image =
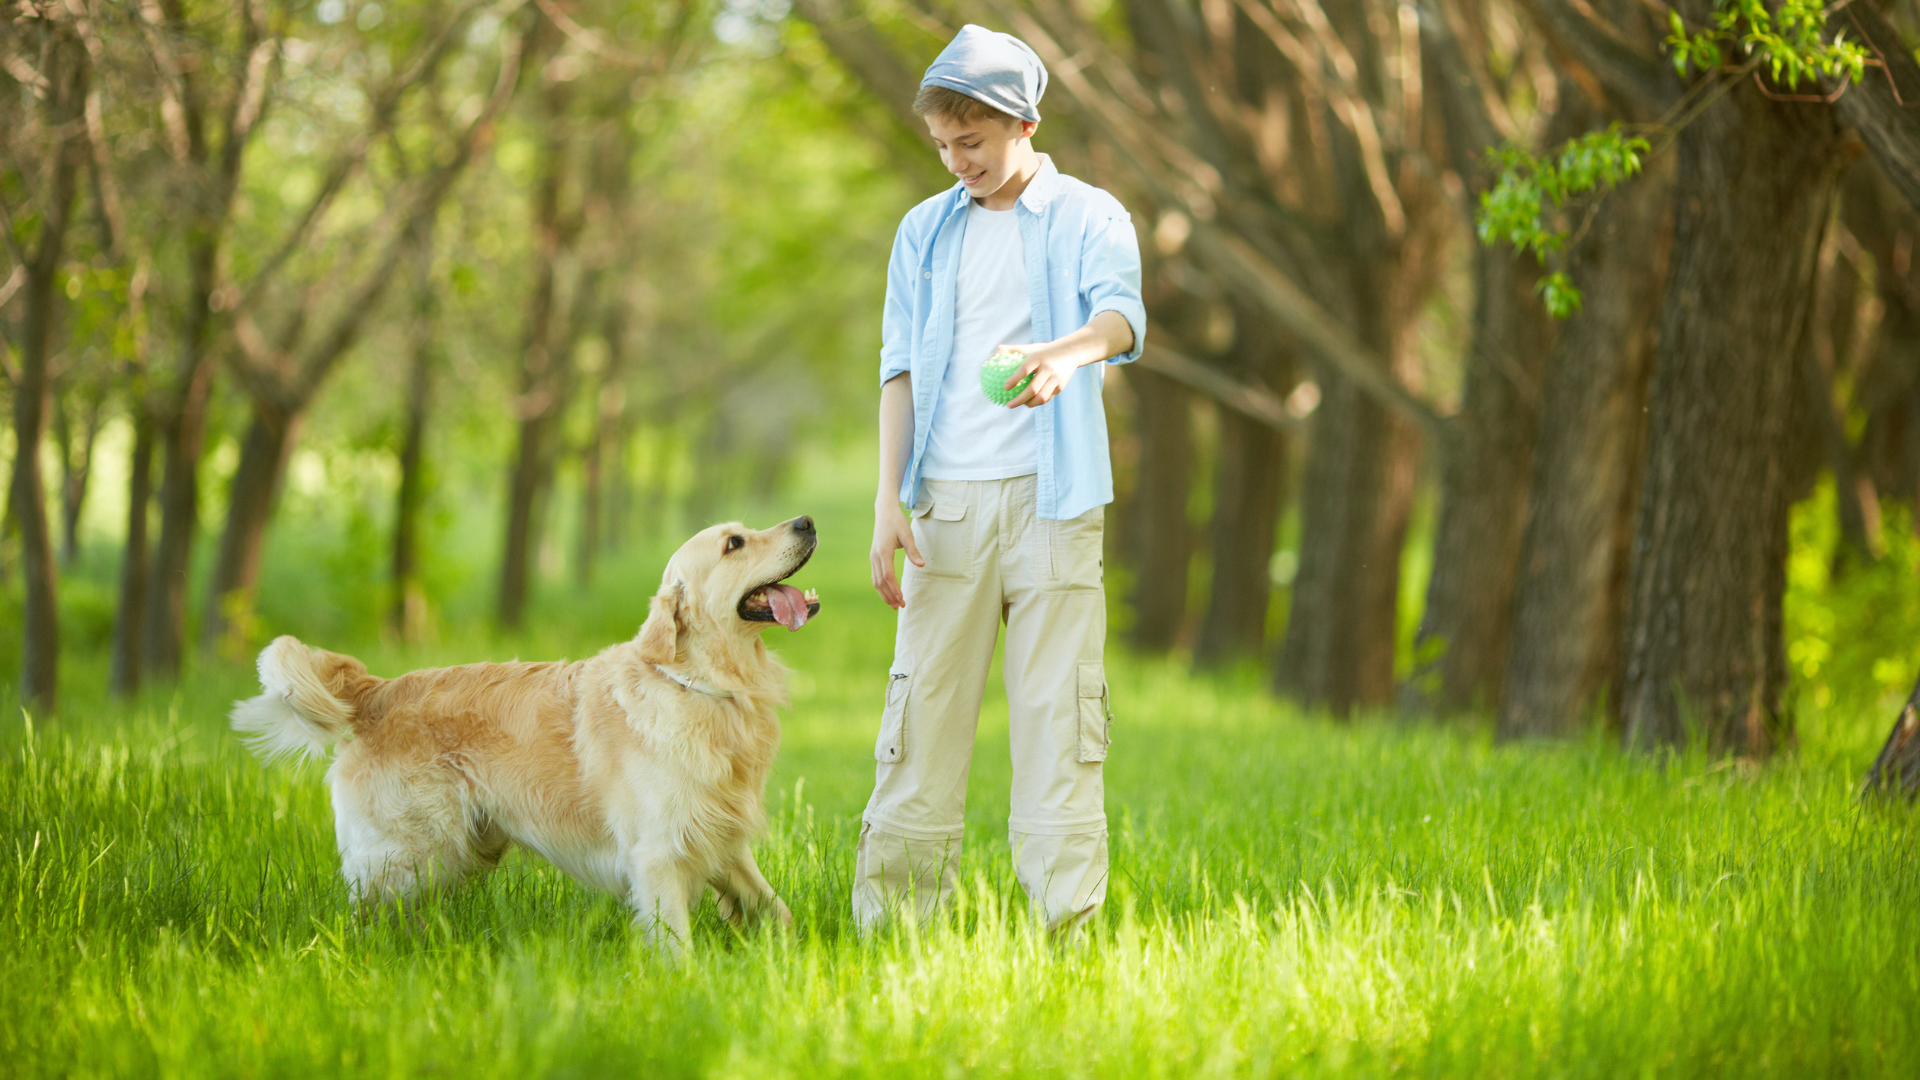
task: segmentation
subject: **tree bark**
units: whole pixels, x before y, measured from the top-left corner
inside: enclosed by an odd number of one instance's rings
[[[43,217],[34,253],[28,261],[24,286],[24,323],[19,344],[20,372],[14,395],[15,452],[10,487],[11,510],[20,535],[25,597],[20,695],[23,704],[44,714],[56,710],[60,643],[56,573],[45,489],[39,459],[51,401],[52,382],[49,369],[53,327],[65,303],[58,281],[61,257],[86,153],[81,116],[89,75],[84,47],[62,26],[42,24],[51,39],[45,46],[46,128],[51,137],[47,183],[43,193]]]
[[[1130,365],[1125,374],[1136,402],[1135,427],[1140,448],[1137,481],[1129,512],[1134,532],[1136,574],[1131,596],[1135,622],[1130,635],[1132,646],[1146,652],[1166,652],[1178,639],[1185,621],[1192,533],[1186,514],[1194,457],[1190,397],[1173,379],[1137,365]]]
[[[1219,436],[1210,537],[1212,571],[1208,605],[1195,642],[1194,663],[1201,668],[1221,668],[1243,657],[1263,655],[1271,584],[1270,567],[1282,503],[1286,469],[1286,441],[1282,431],[1232,410],[1218,410]],[[1258,313],[1243,307],[1236,312],[1237,337],[1231,366],[1239,369],[1244,380],[1270,389],[1284,386],[1290,365]]]
[[[1388,482],[1396,479],[1397,445],[1407,439],[1380,401],[1352,381],[1323,366],[1318,375],[1322,398],[1312,417],[1311,437],[1302,480],[1300,562],[1293,588],[1287,627],[1273,672],[1276,691],[1303,704],[1346,716],[1358,707],[1388,704],[1392,697],[1394,638],[1400,547],[1406,524],[1406,501]],[[1364,302],[1356,322],[1376,356],[1391,355],[1392,335],[1383,287],[1363,284],[1355,290]]]
[[[399,456],[400,477],[395,499],[395,515],[390,577],[391,596],[387,618],[389,630],[404,642],[415,643],[425,635],[427,620],[426,600],[418,572],[419,518],[426,495],[425,442],[430,410],[434,368],[438,365],[437,332],[438,302],[431,271],[433,250],[430,229],[415,251],[416,269],[402,440]]]
[[[1888,737],[1866,776],[1862,788],[1862,795],[1897,795],[1911,803],[1920,792],[1920,736],[1920,703],[1920,682],[1917,682],[1890,730]]]
[[[61,540],[60,565],[70,568],[78,557],[80,520],[90,480],[93,455],[99,429],[105,393],[104,387],[87,388],[78,425],[73,421],[71,402],[63,401],[57,391],[54,403],[55,438],[58,444],[61,469]]]
[[[620,454],[619,437],[625,422],[625,312],[618,301],[608,304],[602,315],[602,333],[608,356],[600,378],[593,424],[583,456],[583,485],[582,514],[574,567],[577,584],[583,589],[592,586],[600,553],[606,547],[605,508],[608,483],[607,464]]]
[[[1644,747],[1686,744],[1697,734],[1712,751],[1765,755],[1791,738],[1791,724],[1778,707],[1786,670],[1780,631],[1790,489],[1785,448],[1795,435],[1796,351],[1803,346],[1819,238],[1837,168],[1837,131],[1831,110],[1770,101],[1743,86],[1709,108],[1680,134],[1672,268],[1664,301],[1650,403],[1643,490],[1637,519],[1622,701],[1627,743]],[[1682,13],[1699,21],[1711,16],[1700,0]]]
[[[539,174],[534,193],[535,267],[527,304],[516,411],[518,430],[513,462],[510,469],[505,531],[495,619],[506,630],[521,627],[530,593],[531,570],[537,544],[538,507],[553,425],[560,407],[560,374],[566,357],[557,354],[556,316],[558,264],[572,237],[561,209],[561,192],[566,177],[567,151],[564,120],[571,96],[569,83],[548,78],[542,88],[540,112],[543,130]],[[546,56],[552,46],[550,20],[540,21],[531,53],[537,59]]]
[[[1194,663],[1201,668],[1221,668],[1241,658],[1264,653],[1266,619],[1271,593],[1270,567],[1282,501],[1286,466],[1286,441],[1282,432],[1229,410],[1219,411],[1220,435],[1215,485],[1216,502],[1210,525],[1212,568],[1208,606],[1195,642]]]
[[[1841,120],[1858,132],[1886,176],[1914,209],[1920,209],[1920,114],[1914,110],[1920,99],[1920,65],[1893,25],[1870,3],[1850,4],[1828,16],[1827,33],[1830,39],[1837,34],[1864,45],[1880,66],[1867,68],[1863,80],[1839,95],[1834,106]]]
[[[148,581],[142,658],[147,671],[166,679],[177,678],[182,661],[189,567],[199,511],[197,470],[206,437],[207,411],[215,368],[206,355],[205,330],[203,317],[189,316],[189,329],[182,342],[181,377],[157,425],[164,458],[159,496],[161,526]]]
[[[134,441],[129,463],[127,524],[110,652],[109,688],[116,695],[129,696],[139,691],[142,672],[141,648],[149,562],[148,541],[148,519],[152,502],[151,467],[154,446],[152,417],[145,398],[144,378],[136,377],[131,409]]]
[[[166,89],[166,105],[177,110],[185,136],[185,155],[178,163],[192,172],[195,183],[184,227],[187,269],[177,356],[169,386],[160,397],[156,428],[164,458],[160,493],[161,527],[150,570],[141,655],[147,672],[169,679],[177,678],[184,655],[188,580],[199,511],[198,468],[204,447],[213,377],[212,347],[222,302],[216,302],[220,277],[220,253],[239,184],[247,146],[265,112],[273,64],[264,63],[266,30],[260,10],[248,4],[239,19],[242,30],[233,63],[238,74],[226,102],[217,150],[207,134],[202,67],[163,52],[160,58],[179,82],[179,93]],[[188,14],[178,0],[164,0],[159,6],[167,21],[155,39],[168,43],[189,34]]]
[[[523,348],[518,431],[515,454],[509,475],[506,527],[496,613],[500,626],[516,630],[522,623],[529,592],[529,572],[534,542],[535,506],[552,415],[552,369],[556,364],[548,347],[554,293],[553,268],[549,259],[543,259],[529,301],[527,327]]]
[[[1533,258],[1480,245],[1475,252],[1476,302],[1456,436],[1441,464],[1439,517],[1433,543],[1432,570],[1414,652],[1424,661],[1402,691],[1403,706],[1447,712],[1494,706],[1510,641],[1515,574],[1526,523],[1528,480],[1539,416],[1541,370],[1555,330],[1532,286],[1543,271]]]
[[[1883,311],[1874,349],[1855,382],[1852,406],[1865,414],[1866,422],[1855,453],[1858,476],[1880,496],[1920,506],[1920,273],[1913,256],[1920,243],[1920,215],[1907,204],[1879,169],[1861,163],[1851,170],[1842,204],[1846,226],[1873,260],[1876,291]]]
[[[228,652],[238,655],[253,636],[252,599],[257,585],[264,535],[302,417],[300,411],[255,399],[235,474],[229,487],[228,510],[214,575],[207,592],[200,637],[201,648],[225,647]]]
[[[1644,438],[1646,386],[1654,340],[1652,332],[1667,262],[1666,216],[1672,193],[1672,169],[1657,167],[1606,198],[1587,236],[1569,254],[1569,273],[1586,298],[1582,311],[1566,321],[1547,363],[1528,501],[1528,522],[1513,595],[1513,623],[1498,716],[1500,737],[1575,736],[1604,692],[1617,708],[1626,577]]]

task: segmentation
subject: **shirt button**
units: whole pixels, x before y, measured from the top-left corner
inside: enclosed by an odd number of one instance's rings
[[[923,271],[923,279],[930,279],[932,275],[931,271]]]

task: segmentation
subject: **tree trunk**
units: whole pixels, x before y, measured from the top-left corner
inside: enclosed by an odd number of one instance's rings
[[[420,240],[416,255],[416,274],[403,433],[399,457],[400,476],[396,497],[390,579],[392,592],[387,619],[390,631],[406,643],[421,641],[427,629],[426,598],[418,576],[419,519],[426,492],[424,448],[431,399],[433,370],[437,361],[436,333],[438,306],[431,269],[433,251],[430,231]]]
[[[634,511],[634,480],[630,463],[634,434],[634,419],[632,410],[624,407],[611,436],[602,545],[605,552],[618,552],[626,546]]]
[[[1846,225],[1874,260],[1876,290],[1883,309],[1875,350],[1857,377],[1852,397],[1853,406],[1867,416],[1856,454],[1857,474],[1881,496],[1901,500],[1911,506],[1920,505],[1920,273],[1912,254],[1920,245],[1920,219],[1876,167],[1862,161],[1851,169],[1843,202]]]
[[[1135,619],[1130,638],[1134,647],[1147,652],[1163,652],[1172,647],[1182,630],[1186,613],[1191,537],[1187,508],[1194,455],[1190,397],[1174,380],[1136,365],[1129,365],[1125,374],[1136,403],[1135,428],[1140,447],[1137,481],[1129,512],[1134,531],[1135,578],[1131,598]]]
[[[213,580],[207,592],[200,633],[201,648],[219,648],[238,656],[255,635],[253,606],[258,580],[264,535],[302,416],[299,411],[255,400],[251,420],[230,487],[227,518]]]
[[[1920,792],[1920,737],[1920,693],[1920,681],[1916,683],[1863,783],[1862,795],[1899,795],[1911,803]]]
[[[71,568],[78,555],[80,520],[89,483],[94,449],[96,444],[104,401],[104,387],[97,390],[90,388],[83,406],[83,415],[76,429],[68,402],[55,398],[54,420],[61,468],[61,520],[62,524],[60,564]]]
[[[1506,664],[1498,725],[1501,738],[1575,735],[1603,691],[1617,708],[1626,577],[1644,438],[1646,385],[1654,340],[1653,323],[1665,276],[1668,243],[1665,217],[1671,202],[1672,169],[1656,168],[1606,198],[1587,237],[1571,251],[1569,273],[1585,295],[1584,309],[1565,323],[1546,366],[1540,422],[1530,486],[1528,524],[1514,590],[1511,647]]]
[[[1307,706],[1346,716],[1356,709],[1391,703],[1401,551],[1410,517],[1420,434],[1403,414],[1389,413],[1384,396],[1367,390],[1320,357],[1316,376],[1322,399],[1313,414],[1299,505],[1301,525],[1299,568],[1293,585],[1286,632],[1276,658],[1273,683],[1277,692]],[[1411,362],[1406,330],[1435,280],[1442,248],[1431,209],[1409,204],[1408,228],[1396,242],[1387,242],[1377,208],[1348,210],[1345,226],[1347,264],[1335,279],[1345,286],[1342,319],[1379,370],[1379,379],[1411,398],[1399,370]],[[1357,166],[1348,163],[1343,187],[1349,201],[1362,198]]]
[[[1223,667],[1242,657],[1262,655],[1271,584],[1270,570],[1285,478],[1286,444],[1283,432],[1233,411],[1219,410],[1220,435],[1215,486],[1215,505],[1210,527],[1212,570],[1208,606],[1194,646],[1194,663],[1201,668]]]
[[[1817,248],[1837,167],[1837,132],[1830,110],[1771,102],[1744,86],[1709,108],[1680,135],[1672,268],[1663,308],[1650,402],[1644,484],[1636,526],[1622,706],[1627,742],[1642,747],[1685,744],[1698,734],[1712,751],[1764,755],[1792,737],[1779,705],[1786,672],[1780,629],[1790,499],[1787,448],[1796,434],[1796,351],[1803,346]],[[1682,13],[1700,20],[1710,17],[1704,2]]]
[[[534,205],[536,260],[521,350],[521,376],[515,410],[519,421],[514,460],[510,470],[506,523],[495,619],[505,629],[519,629],[524,618],[537,542],[537,508],[549,450],[550,432],[559,409],[558,375],[565,358],[556,354],[554,332],[558,262],[569,240],[560,208],[567,152],[563,121],[570,97],[569,84],[548,77],[541,92],[541,115],[544,131]],[[555,43],[548,19],[538,21],[529,55],[540,63]]]
[[[1404,508],[1396,508],[1387,488],[1394,461],[1395,423],[1380,403],[1349,380],[1322,367],[1318,376],[1323,398],[1312,418],[1311,439],[1302,481],[1300,562],[1293,588],[1287,628],[1273,675],[1276,691],[1303,704],[1346,716],[1356,707],[1386,704],[1391,698],[1399,545],[1405,526]],[[1369,318],[1360,322],[1375,337],[1377,323]]]
[[[153,421],[145,399],[143,381],[136,377],[132,411],[134,441],[129,464],[127,528],[111,644],[109,684],[113,693],[127,697],[139,691],[142,671],[141,652],[149,561],[148,544],[148,519],[152,500],[151,463],[153,448]]]
[[[20,698],[23,704],[44,714],[56,709],[60,637],[56,574],[44,483],[38,458],[51,400],[50,356],[53,327],[65,302],[58,282],[60,263],[86,149],[79,120],[88,80],[85,54],[80,42],[56,28],[46,49],[46,130],[53,134],[52,161],[36,249],[26,268],[19,376],[14,395],[15,452],[10,487],[11,510],[20,535],[25,597]]]
[[[187,317],[174,384],[164,398],[156,426],[164,459],[159,496],[161,527],[147,580],[148,592],[143,606],[145,621],[141,654],[146,671],[166,679],[178,678],[184,651],[188,578],[199,511],[197,472],[205,441],[210,397],[215,371],[209,352],[213,318],[211,308],[219,236],[202,233],[195,239],[190,259],[192,284],[185,306]]]
[[[608,353],[601,376],[593,423],[583,457],[583,490],[582,513],[574,566],[577,584],[583,589],[591,586],[596,572],[598,557],[605,546],[605,502],[608,484],[606,464],[617,457],[626,408],[625,389],[625,313],[621,302],[609,303],[602,314],[602,335]]]
[[[506,530],[496,616],[500,625],[511,630],[520,628],[529,596],[529,576],[536,538],[536,509],[552,417],[552,403],[543,399],[551,394],[550,370],[555,364],[543,342],[547,338],[553,297],[550,269],[540,275],[546,283],[536,285],[529,313],[529,343],[523,353],[521,396],[522,406],[515,455],[509,476]]]
[[[1490,707],[1495,703],[1510,639],[1515,572],[1526,521],[1528,479],[1539,415],[1541,372],[1554,330],[1533,287],[1542,270],[1532,258],[1482,245],[1475,252],[1476,302],[1456,436],[1441,465],[1439,518],[1433,543],[1432,570],[1414,652],[1423,662],[1403,690],[1403,705],[1446,712]]]
[[[1270,570],[1286,472],[1286,439],[1281,431],[1232,409],[1221,409],[1210,538],[1212,570],[1208,606],[1194,648],[1194,665],[1203,668],[1223,667],[1243,657],[1262,656],[1271,584]],[[1233,352],[1243,380],[1271,388],[1284,387],[1289,362],[1258,313],[1242,307],[1236,311],[1237,341]]]

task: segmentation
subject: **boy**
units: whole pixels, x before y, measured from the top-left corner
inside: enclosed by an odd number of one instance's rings
[[[891,253],[883,327],[879,484],[870,561],[874,587],[898,615],[896,646],[878,743],[876,785],[863,817],[853,894],[854,917],[864,932],[909,903],[924,919],[956,886],[966,783],[984,685],[1001,619],[1008,625],[1005,661],[1013,771],[1009,834],[1017,875],[1037,917],[1053,930],[1072,928],[1092,915],[1104,901],[1108,861],[1102,776],[1109,722],[1102,659],[1106,626],[1101,561],[1104,506],[1113,495],[1101,393],[1103,370],[1077,371],[1086,364],[1135,360],[1146,336],[1137,241],[1128,213],[1106,192],[1059,173],[1031,144],[1048,75],[1038,57],[1017,38],[968,24],[928,69],[914,105],[959,184],[907,213]],[[1007,351],[1026,356],[1005,387],[1033,381],[1003,409],[986,400],[978,380],[985,361]],[[894,552],[902,547],[910,563],[896,580]]]

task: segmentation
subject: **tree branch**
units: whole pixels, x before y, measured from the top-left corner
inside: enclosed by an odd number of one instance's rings
[[[1193,359],[1160,343],[1156,334],[1150,331],[1148,346],[1135,363],[1173,379],[1221,404],[1272,428],[1296,433],[1304,427],[1303,421],[1290,412],[1280,397],[1264,387],[1243,383],[1214,367]]]
[[[1842,120],[1858,132],[1887,176],[1915,209],[1920,209],[1920,68],[1896,30],[1872,4],[1856,0],[1843,9],[1844,18],[1829,15],[1826,32],[1829,40],[1851,28],[1879,62],[1879,71],[1868,70],[1865,80],[1839,97],[1835,105]]]
[[[1607,90],[1648,118],[1663,114],[1674,102],[1665,67],[1657,57],[1641,52],[1611,27],[1591,17],[1583,3],[1576,6],[1577,0],[1523,0],[1526,7],[1560,47],[1597,77]]]
[[[1343,377],[1417,425],[1436,450],[1444,454],[1452,443],[1451,422],[1409,391],[1392,376],[1384,358],[1376,356],[1346,328],[1245,241],[1205,223],[1196,224],[1187,245],[1248,298],[1301,338],[1329,370]]]
[[[321,184],[281,243],[252,276],[236,306],[244,309],[253,305],[287,259],[303,245],[308,234],[364,160],[373,143],[391,127],[404,93],[432,73],[466,17],[488,0],[468,0],[448,20],[414,63],[388,83],[374,99],[369,121],[337,155],[326,170]]]

